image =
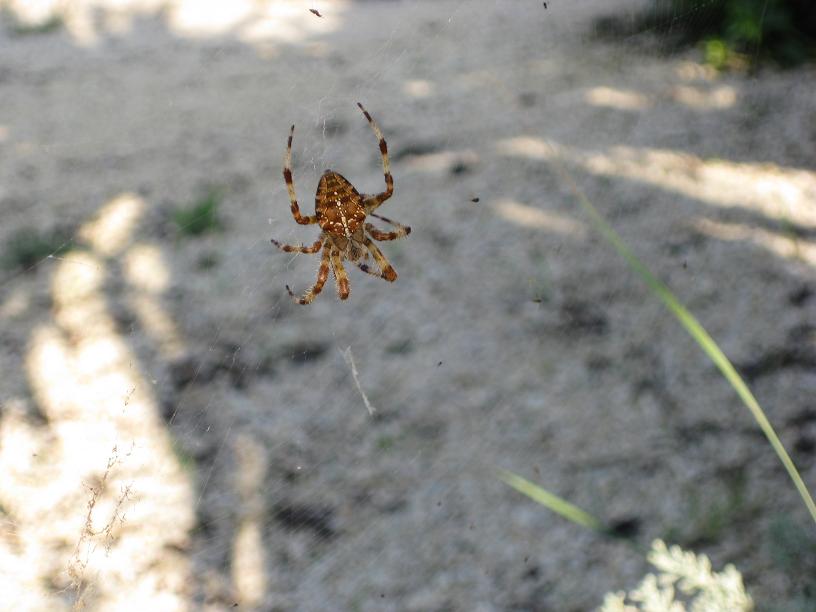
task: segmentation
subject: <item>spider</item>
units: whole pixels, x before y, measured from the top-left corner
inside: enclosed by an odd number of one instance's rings
[[[300,225],[318,224],[323,231],[312,246],[283,244],[274,239],[270,241],[284,252],[315,253],[323,250],[316,282],[303,296],[297,297],[287,284],[287,292],[298,304],[305,305],[311,303],[322,290],[331,268],[335,278],[339,297],[342,301],[348,298],[350,290],[348,277],[342,263],[344,259],[353,263],[365,273],[393,282],[397,279],[397,273],[373,241],[388,241],[404,237],[411,233],[411,228],[395,222],[374,213],[377,208],[393,194],[393,178],[391,174],[386,142],[378,125],[359,101],[358,106],[371,126],[378,139],[386,188],[384,192],[372,195],[360,194],[346,178],[331,170],[326,170],[320,178],[315,198],[315,216],[302,216],[298,205],[291,169],[291,153],[294,125],[290,129],[284,163],[283,174],[287,187],[294,220]],[[395,231],[382,231],[370,223],[365,222],[367,216],[375,217],[394,227]],[[374,270],[366,264],[370,253],[379,270]]]

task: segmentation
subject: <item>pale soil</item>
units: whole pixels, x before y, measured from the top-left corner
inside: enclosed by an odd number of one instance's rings
[[[210,25],[189,2],[77,2],[55,33],[0,36],[0,240],[4,245],[23,228],[64,229],[78,248],[24,273],[4,270],[0,287],[0,591],[9,610],[207,609],[316,610],[588,610],[600,604],[606,592],[633,587],[648,567],[635,550],[569,523],[511,490],[495,477],[495,467],[515,471],[607,521],[634,521],[640,547],[659,536],[741,569],[749,590],[762,605],[794,598],[801,578],[775,563],[769,528],[775,521],[813,532],[800,499],[745,408],[676,322],[592,229],[552,162],[556,155],[640,257],[673,288],[744,372],[811,489],[816,491],[816,171],[816,102],[813,69],[720,77],[699,65],[696,53],[664,58],[652,47],[603,44],[589,36],[592,18],[615,8],[608,2],[492,2],[278,3],[266,14],[261,3],[238,3]],[[302,207],[309,212],[319,173],[329,166],[369,193],[383,188],[376,141],[354,103],[360,100],[381,124],[390,148],[397,191],[382,213],[414,228],[408,240],[382,246],[401,276],[393,286],[350,269],[352,297],[340,303],[331,284],[309,308],[292,304],[283,285],[303,291],[314,281],[317,257],[280,254],[268,239],[311,243],[317,232],[292,221],[280,168],[289,124],[296,123],[294,171]],[[212,186],[223,189],[222,232],[179,238],[171,213]],[[341,353],[350,346],[359,376],[359,390]],[[370,418],[360,390],[378,411]],[[634,3],[613,3],[624,16]]]

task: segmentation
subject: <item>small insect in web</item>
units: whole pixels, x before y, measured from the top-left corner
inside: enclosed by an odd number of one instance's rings
[[[310,246],[301,245],[297,246],[283,244],[274,239],[270,241],[284,252],[315,253],[322,251],[321,261],[316,282],[303,296],[297,297],[287,284],[288,294],[298,303],[303,305],[311,303],[322,290],[331,269],[335,278],[339,297],[342,301],[348,298],[350,291],[349,280],[342,261],[346,259],[368,274],[393,282],[397,279],[397,273],[373,241],[389,241],[407,236],[412,229],[373,212],[393,194],[394,188],[386,142],[378,125],[359,101],[358,105],[378,139],[382,161],[386,190],[378,194],[360,194],[352,184],[340,174],[328,169],[324,172],[318,184],[315,202],[315,215],[302,217],[297,201],[291,168],[291,153],[294,125],[290,129],[283,171],[290,200],[292,214],[296,222],[301,225],[318,224],[322,231],[317,241]],[[394,231],[384,231],[365,221],[367,216],[375,217],[394,227]],[[378,269],[374,270],[366,264],[370,253]]]
[[[313,9],[309,9],[309,11],[318,17],[322,17],[322,15],[317,9],[311,8]]]

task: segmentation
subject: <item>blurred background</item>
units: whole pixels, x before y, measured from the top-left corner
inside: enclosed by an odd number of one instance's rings
[[[563,168],[635,252],[699,318],[750,384],[812,492],[816,487],[816,86],[813,4],[804,0],[403,0],[4,0],[0,8],[0,608],[12,610],[592,610],[610,593],[632,590],[650,569],[644,553],[656,537],[709,557],[716,571],[733,563],[759,610],[816,610],[816,531],[798,494],[747,410],[685,331],[592,227],[559,168]],[[357,103],[374,115],[388,142],[396,190],[381,213],[414,229],[409,238],[380,245],[400,276],[393,285],[350,268],[351,297],[338,301],[332,278],[313,305],[294,305],[284,285],[300,294],[315,282],[319,256],[281,253],[269,241],[312,244],[318,229],[293,222],[281,170],[289,126],[294,122],[293,171],[302,211],[311,214],[318,177],[330,167],[368,194],[385,188],[377,142]],[[597,516],[623,538],[613,539],[565,520],[505,485],[495,470],[514,472]]]

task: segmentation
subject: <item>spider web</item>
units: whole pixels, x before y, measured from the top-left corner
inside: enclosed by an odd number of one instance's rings
[[[781,586],[784,566],[768,568],[769,549],[740,549],[745,530],[758,541],[776,511],[803,520],[798,501],[750,422],[673,321],[592,233],[551,164],[559,158],[639,255],[687,301],[776,411],[788,444],[806,444],[816,433],[806,403],[816,389],[804,367],[812,357],[812,285],[815,220],[804,203],[816,196],[812,142],[800,137],[815,110],[802,73],[720,74],[702,63],[699,47],[671,53],[679,26],[705,20],[715,0],[695,2],[653,23],[640,23],[644,2],[615,1],[255,2],[108,2],[69,3],[53,33],[12,2],[0,43],[0,199],[4,213],[3,243],[34,251],[0,280],[4,373],[0,436],[0,588],[19,609],[87,609],[438,610],[592,609],[610,592],[634,586],[647,564],[626,545],[581,530],[510,491],[494,475],[498,467],[521,474],[612,524],[628,525],[641,544],[657,536],[703,546],[715,564],[734,559],[765,570],[747,589],[762,598],[794,598],[798,585]],[[309,214],[318,178],[326,168],[341,172],[363,193],[384,188],[377,141],[354,103],[360,101],[378,122],[389,145],[396,191],[381,213],[414,229],[409,238],[379,245],[401,277],[392,285],[350,269],[351,298],[337,301],[332,278],[310,307],[293,305],[283,285],[301,293],[314,283],[319,256],[281,254],[268,241],[311,244],[318,230],[293,223],[281,170],[289,124],[296,123],[292,168],[301,208]],[[816,484],[812,459],[801,453],[804,479]],[[47,255],[30,246],[43,238]]]

